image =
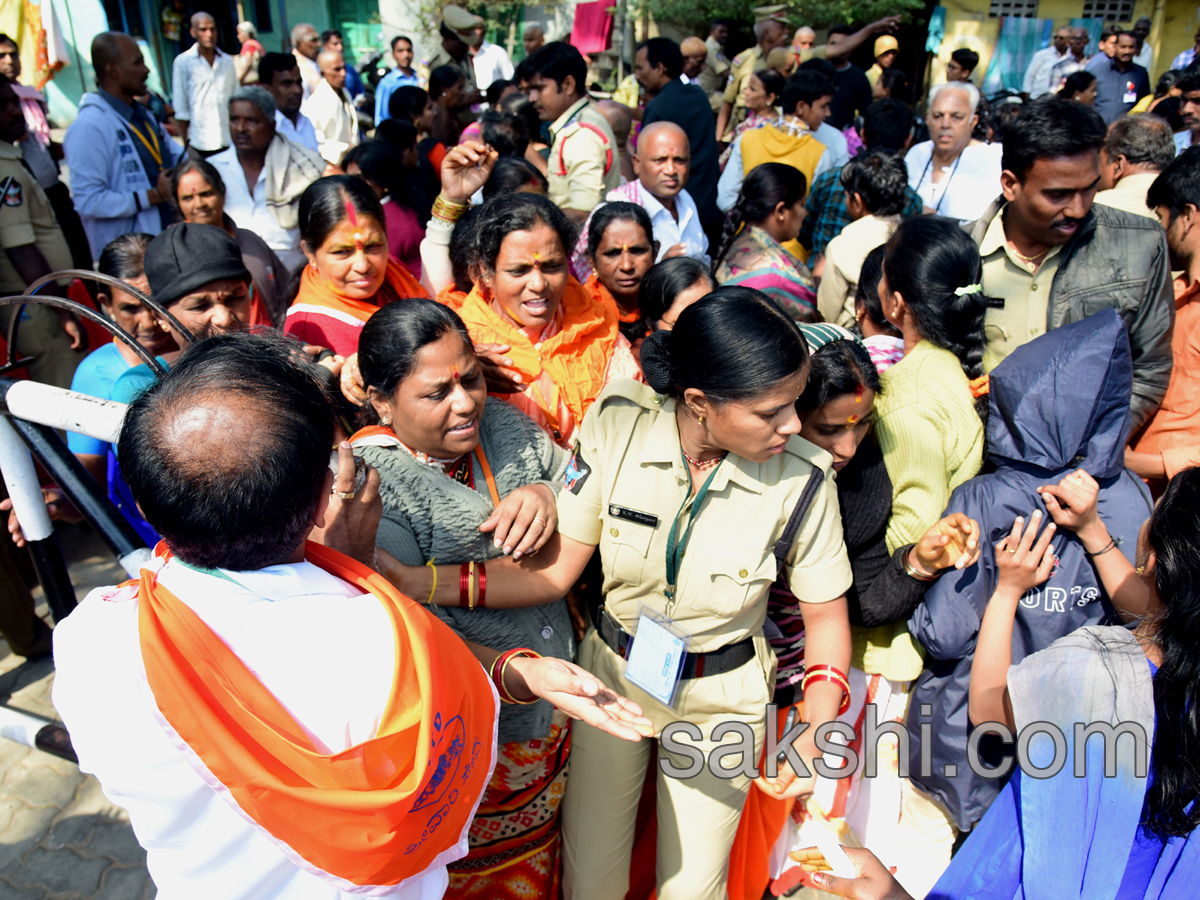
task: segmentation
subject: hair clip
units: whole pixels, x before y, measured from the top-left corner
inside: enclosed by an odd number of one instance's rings
[[[960,297],[972,294],[981,293],[983,289],[981,283],[976,283],[962,287],[956,288],[954,292],[956,296]]]

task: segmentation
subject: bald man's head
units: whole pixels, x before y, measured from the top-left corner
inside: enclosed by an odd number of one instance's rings
[[[317,58],[317,63],[324,78],[335,91],[341,91],[345,84],[346,78],[346,70],[343,53],[332,50],[321,51]]]
[[[630,109],[622,104],[612,100],[604,99],[596,102],[597,109],[607,120],[614,134],[619,150],[623,152],[627,143],[632,127],[632,117]]]
[[[525,28],[523,36],[523,40],[527,57],[531,55],[545,44],[545,37],[543,27],[536,25],[531,25]]]
[[[206,338],[189,346],[163,378],[129,406],[119,438],[123,474],[145,516],[183,562],[200,567],[250,571],[279,563],[300,547],[316,519],[322,518],[327,495],[328,460],[334,437],[334,415],[314,366],[282,338],[243,333]]]
[[[291,34],[291,42],[295,51],[310,59],[315,60],[320,49],[320,41],[318,33],[313,25],[306,23],[302,23],[293,27]]]
[[[811,49],[815,46],[816,36],[815,30],[808,26],[800,26],[794,34],[793,41],[796,48],[803,50]]]
[[[217,26],[214,18],[208,12],[197,12],[190,18],[190,34],[203,51],[213,51],[217,45],[218,33]]]
[[[690,147],[686,133],[676,124],[664,121],[658,121],[644,128],[638,137],[638,154],[634,161],[635,170],[643,187],[661,201],[670,201],[672,205],[674,198],[686,185],[690,169]]]
[[[137,42],[126,33],[108,31],[98,34],[92,41],[90,53],[98,87],[123,100],[128,100],[145,92],[149,71]]]

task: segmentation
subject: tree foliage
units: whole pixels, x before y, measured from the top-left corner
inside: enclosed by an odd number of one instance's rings
[[[735,23],[748,25],[753,22],[753,9],[766,4],[770,0],[629,0],[629,12],[639,16],[646,12],[657,21],[678,24],[699,35],[706,35],[709,22],[715,18],[723,18]],[[790,18],[795,26],[806,24],[819,29],[842,23],[866,23],[889,15],[903,14],[908,21],[914,13],[923,11],[926,5],[924,0],[805,0],[804,4],[790,3]]]

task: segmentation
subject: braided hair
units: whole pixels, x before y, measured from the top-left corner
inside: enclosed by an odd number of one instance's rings
[[[746,177],[734,206],[726,216],[721,239],[720,251],[714,260],[714,273],[720,265],[744,225],[759,225],[772,215],[779,204],[791,207],[805,198],[808,186],[804,174],[789,164],[769,162],[755,167]]]

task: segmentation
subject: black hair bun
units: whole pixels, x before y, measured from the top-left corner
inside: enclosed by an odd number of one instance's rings
[[[657,394],[668,394],[671,383],[670,344],[672,333],[669,329],[652,332],[643,342],[640,349],[640,363],[646,382]]]

